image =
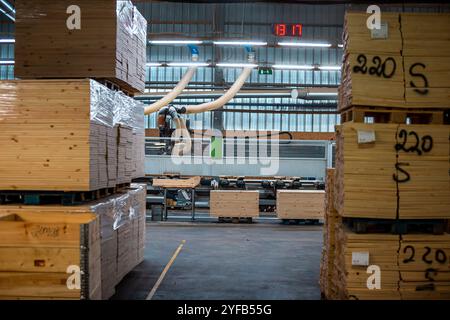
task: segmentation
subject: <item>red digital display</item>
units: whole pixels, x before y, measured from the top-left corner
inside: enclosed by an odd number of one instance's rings
[[[274,35],[282,37],[301,37],[302,35],[302,24],[284,24],[280,23],[278,24],[274,24],[273,27],[273,31]]]

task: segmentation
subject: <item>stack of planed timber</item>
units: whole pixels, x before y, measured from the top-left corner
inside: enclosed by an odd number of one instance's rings
[[[29,190],[86,191],[112,187],[120,183],[130,182],[134,178],[144,176],[144,124],[143,105],[119,92],[111,90],[93,80],[24,80],[0,82],[0,108],[1,112],[0,123],[0,140],[2,147],[0,158],[0,190]],[[128,133],[127,144],[122,144],[122,126],[126,126]],[[119,166],[129,166],[126,170],[118,171]]]
[[[214,217],[227,218],[251,218],[259,216],[259,191],[242,191],[220,190],[212,190],[210,193],[210,215]]]
[[[341,219],[327,226],[327,234],[334,228],[335,236],[335,253],[328,249],[324,250],[328,259],[334,259],[334,267],[332,271],[332,291],[327,298],[334,299],[450,299],[450,234],[430,234],[425,227],[414,234],[409,226],[429,223],[435,226],[444,226],[443,221],[450,218],[450,190],[449,167],[450,157],[449,126],[442,124],[444,111],[450,107],[449,96],[450,80],[448,52],[450,43],[447,33],[431,32],[436,28],[449,31],[449,14],[416,14],[382,13],[382,23],[388,23],[387,39],[371,39],[371,32],[365,25],[367,14],[347,13],[345,20],[343,81],[339,91],[339,108],[346,116],[348,108],[388,113],[391,117],[384,123],[379,123],[381,118],[373,117],[375,123],[368,124],[364,116],[343,117],[344,123],[337,127],[337,142],[334,204]],[[387,222],[399,234],[373,233],[378,228],[368,229],[366,234],[357,234],[353,230],[362,231],[354,226],[370,222],[378,227]],[[369,265],[380,269],[381,288],[369,288],[368,281],[373,271],[368,270]],[[426,118],[426,112],[437,112],[440,116],[430,122]],[[405,226],[401,232],[393,226]],[[407,124],[406,118],[413,124]]]
[[[334,266],[334,275],[332,278],[333,285],[336,289],[335,295],[330,297],[332,299],[359,299],[357,300],[378,299],[388,300],[395,299],[400,299],[400,294],[398,290],[399,277],[397,252],[399,247],[399,236],[386,234],[356,234],[348,230],[342,225],[336,225],[336,246]],[[369,289],[367,285],[367,281],[371,273],[366,272],[369,265],[375,265],[379,267],[381,271],[381,287],[378,289]],[[369,254],[369,264],[360,266],[352,264],[352,257],[356,254]]]
[[[323,244],[321,264],[320,285],[322,294],[327,299],[335,294],[336,290],[333,286],[333,281],[332,283],[336,247],[335,242],[335,226],[340,223],[340,218],[334,206],[334,191],[335,169],[327,169],[327,172],[325,188],[325,215],[323,231]]]
[[[336,189],[335,206],[341,216],[346,217],[399,219],[450,219],[450,193],[449,162],[449,126],[440,125],[370,124],[347,122],[337,128],[336,174]],[[357,138],[367,134],[374,136],[374,141],[367,143],[359,143]],[[420,148],[413,152],[404,151],[414,147],[417,142]],[[408,139],[403,149],[397,150],[396,146],[402,146],[404,139]],[[420,139],[416,142],[416,135]]]
[[[389,13],[383,12],[381,20],[383,25],[387,25],[387,31],[386,38],[373,38],[371,30],[366,27],[367,14],[358,12],[347,12],[345,17],[344,32],[344,58],[342,72],[342,83],[339,89],[339,109],[345,109],[352,106],[369,106],[407,108],[415,107],[422,108],[450,108],[450,40],[448,36],[450,29],[450,14],[404,13]]]
[[[66,206],[44,205],[38,206],[4,205],[0,207],[0,299],[109,299],[114,293],[115,287],[124,275],[142,261],[145,235],[145,201],[146,189],[145,185],[134,185],[128,191],[97,201],[77,206]],[[126,228],[130,229],[128,238],[123,239],[119,236]],[[123,247],[131,248],[126,256],[120,255]]]
[[[401,278],[399,285],[400,294],[403,299],[450,299],[450,234],[438,235],[429,235],[410,234],[401,236],[398,262]]]
[[[15,73],[16,77],[24,79],[51,78],[98,78],[107,79],[115,83],[129,92],[143,92],[145,87],[145,73],[147,30],[147,22],[130,1],[101,0],[97,1],[85,0],[77,1],[76,5],[80,8],[80,29],[69,29],[67,25],[74,21],[66,11],[75,3],[69,0],[21,0],[16,3],[16,34]]]
[[[401,21],[401,27],[403,38],[403,50],[402,55],[404,59],[405,77],[405,98],[407,107],[450,107],[450,36],[450,14],[422,13],[402,13],[400,17]]]
[[[450,234],[441,235],[421,234],[396,235],[388,234],[357,234],[350,231],[341,224],[337,225],[335,261],[335,274],[332,278],[333,285],[337,288],[336,294],[331,295],[330,299],[358,299],[362,300],[373,299],[450,299]],[[381,285],[380,289],[369,289],[366,282],[371,274],[367,272],[368,265],[374,265],[380,267],[380,275]],[[352,264],[352,254],[368,254],[370,264],[362,266]]]
[[[276,210],[278,219],[324,219],[324,207],[325,191],[321,190],[278,190],[277,195]]]

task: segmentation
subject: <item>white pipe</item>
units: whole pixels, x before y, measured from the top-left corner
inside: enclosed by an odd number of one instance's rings
[[[176,139],[177,138],[181,138],[182,140],[174,145],[172,152],[173,155],[181,156],[183,155],[187,155],[191,152],[192,143],[189,131],[187,129],[185,120],[181,118],[177,118],[173,119],[174,123],[175,123],[176,129],[174,133]]]
[[[189,68],[180,81],[173,90],[166,95],[166,96],[150,105],[145,108],[145,114],[147,115],[158,111],[165,106],[171,103],[185,88],[190,81],[197,70],[197,65]]]
[[[225,94],[218,99],[210,102],[197,105],[186,106],[186,114],[200,113],[214,110],[222,107],[232,99],[233,99],[242,87],[247,79],[250,75],[254,67],[246,67],[232,86]]]

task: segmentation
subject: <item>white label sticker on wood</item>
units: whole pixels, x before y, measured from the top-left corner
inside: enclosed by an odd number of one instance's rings
[[[358,130],[358,144],[372,143],[375,142],[376,138],[375,135],[375,131],[368,131]]]
[[[367,252],[352,252],[352,265],[355,266],[369,266],[369,253]]]
[[[380,27],[379,29],[373,28],[375,29],[371,29],[371,38],[374,39],[387,39],[388,37],[388,23],[386,22],[381,22]]]

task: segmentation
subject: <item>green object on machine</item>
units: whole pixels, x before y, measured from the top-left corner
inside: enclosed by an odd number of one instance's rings
[[[216,137],[212,136],[211,138],[210,149],[210,155],[211,159],[222,159],[223,157],[223,137]]]

